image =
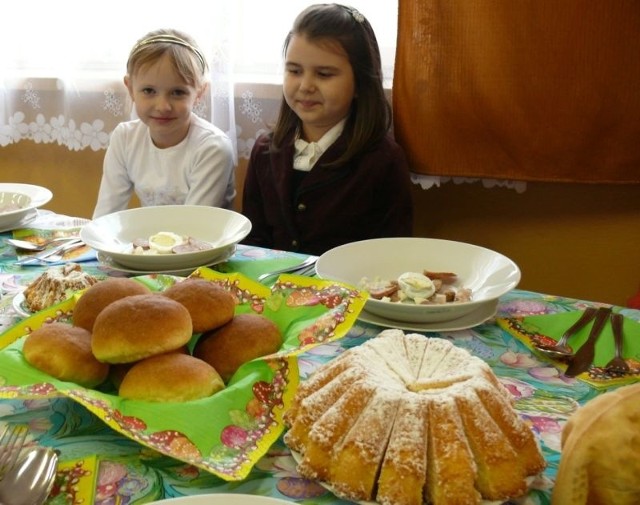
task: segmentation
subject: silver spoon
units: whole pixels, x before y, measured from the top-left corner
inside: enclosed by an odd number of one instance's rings
[[[41,251],[45,249],[49,245],[56,242],[72,240],[79,238],[71,235],[66,237],[60,237],[48,240],[40,244],[38,244],[28,241],[16,239],[9,238],[5,239],[6,242],[15,247],[21,249],[32,251]]]
[[[45,447],[37,447],[28,452],[24,460],[6,473],[0,482],[0,505],[42,505],[51,491],[55,480],[58,458],[58,454],[55,450]]]
[[[536,348],[541,352],[555,359],[567,358],[573,356],[573,350],[567,344],[568,339],[589,323],[594,317],[596,313],[596,309],[589,306],[584,312],[580,318],[568,329],[564,333],[556,344],[552,346],[546,346],[540,345]]]

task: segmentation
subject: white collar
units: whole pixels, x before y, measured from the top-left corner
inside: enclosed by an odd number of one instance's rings
[[[341,134],[344,128],[346,121],[346,117],[329,130],[316,142],[307,142],[303,139],[297,138],[294,144],[295,150],[293,164],[294,169],[305,171],[310,171],[321,156],[337,139]]]

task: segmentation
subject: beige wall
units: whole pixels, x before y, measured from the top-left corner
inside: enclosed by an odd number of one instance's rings
[[[529,183],[524,194],[503,188],[485,189],[479,184],[448,185],[424,191],[416,186],[413,193],[416,216],[415,235],[464,241],[496,250],[510,257],[520,266],[523,275],[520,288],[622,305],[640,288],[640,185],[586,185]],[[104,152],[83,151],[73,152],[62,146],[24,142],[0,148],[0,181],[29,183],[49,187],[55,196],[46,207],[60,213],[90,218],[98,189]],[[244,162],[238,169],[240,187],[244,172]]]

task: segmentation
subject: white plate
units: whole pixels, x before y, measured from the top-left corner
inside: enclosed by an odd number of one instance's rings
[[[498,300],[489,300],[470,313],[453,320],[447,321],[428,323],[409,323],[401,321],[390,320],[364,310],[359,314],[358,319],[364,322],[369,323],[388,328],[393,328],[421,332],[434,332],[455,331],[467,329],[474,327],[483,323],[495,315],[497,310]]]
[[[204,495],[188,496],[151,502],[149,505],[162,505],[166,504],[179,505],[280,505],[282,504],[291,505],[291,502],[274,498],[253,495],[241,494],[208,494]]]
[[[95,250],[108,255],[121,266],[138,271],[155,272],[184,270],[210,264],[227,248],[238,243],[247,236],[251,228],[251,222],[241,214],[230,210],[208,206],[186,205],[165,205],[130,209],[103,216],[93,220],[82,228],[80,236],[83,241]],[[172,254],[133,254],[132,243],[138,239],[145,239],[162,231],[174,233],[183,237],[188,237],[208,243],[212,248],[197,251]]]
[[[12,302],[14,310],[22,317],[31,317],[34,313],[30,311],[27,307],[25,303],[25,298],[22,292],[14,296]]]
[[[330,250],[321,255],[316,264],[316,272],[320,278],[341,281],[354,286],[360,286],[364,278],[390,281],[407,272],[451,272],[457,275],[456,287],[471,290],[471,301],[437,304],[394,303],[369,297],[365,303],[365,310],[383,318],[396,320],[411,324],[433,323],[453,321],[476,310],[479,306],[491,300],[495,300],[516,287],[520,280],[521,274],[519,267],[511,260],[498,252],[472,244],[447,240],[412,237],[390,237],[348,243]]]
[[[28,224],[32,222],[38,217],[38,213],[37,209],[31,209],[18,221],[9,226],[3,227],[0,226],[0,233],[24,227]]]
[[[170,270],[159,270],[152,272],[145,270],[137,270],[131,269],[116,262],[109,255],[102,252],[97,252],[97,258],[101,265],[113,270],[125,273],[140,275],[149,275],[150,273],[154,273],[179,276],[187,276],[199,267],[191,267],[186,269]],[[213,261],[204,266],[209,267],[227,260],[235,253],[235,244],[222,251],[220,255],[215,257]]]
[[[43,187],[29,184],[11,183],[0,183],[0,192],[20,193],[26,195],[29,199],[29,203],[26,207],[10,212],[0,214],[0,228],[14,229],[30,212],[50,201],[53,196],[52,192],[48,189]]]

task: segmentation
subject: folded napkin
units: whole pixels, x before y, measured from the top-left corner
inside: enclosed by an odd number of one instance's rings
[[[614,354],[614,340],[610,320],[606,324],[595,345],[595,355],[592,367],[587,371],[575,377],[597,387],[608,387],[633,383],[640,380],[640,324],[629,317],[625,317],[623,327],[624,342],[623,349],[623,356],[630,367],[630,372],[622,377],[607,372],[605,367]],[[582,316],[582,311],[573,311],[564,313],[536,315],[497,319],[498,325],[522,342],[544,360],[552,361],[559,369],[566,370],[568,362],[554,359],[538,351],[536,345],[552,345],[559,340],[563,333]],[[568,343],[575,352],[586,341],[593,323],[591,322],[570,338]]]

